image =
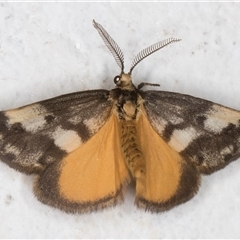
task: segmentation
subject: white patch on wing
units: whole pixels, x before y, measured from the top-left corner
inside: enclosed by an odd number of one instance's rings
[[[170,120],[171,123],[174,124],[179,124],[183,122],[184,120],[183,119],[176,116],[172,116],[172,118]]]
[[[207,118],[204,122],[204,128],[209,131],[217,133],[221,132],[223,128],[227,127],[229,124],[230,123],[235,124],[233,125],[239,126],[240,112],[227,108],[216,105],[213,105],[212,109],[207,113]]]
[[[20,154],[21,152],[17,147],[10,145],[12,144],[8,144],[4,147],[5,153],[10,153],[15,155],[16,156]]]
[[[69,119],[68,118],[68,122],[72,122],[71,123],[76,125],[77,124],[81,122],[82,121],[82,117],[77,115],[75,116],[74,116]]]
[[[220,154],[223,155],[231,154],[233,151],[233,146],[231,145],[229,146],[228,146],[224,148],[220,151]]]
[[[3,135],[1,133],[0,135],[0,140],[4,139],[3,138]]]
[[[91,133],[92,134],[96,133],[99,129],[101,126],[102,122],[99,121],[98,118],[92,118],[84,120],[84,122],[83,122],[89,130]]]
[[[190,142],[199,136],[199,135],[195,129],[191,127],[181,130],[174,130],[170,140],[168,144],[170,144],[168,145],[177,151],[177,152],[181,152],[182,151],[188,146]]]
[[[8,119],[8,123],[9,125],[13,125],[15,123],[21,123],[24,129],[28,131],[34,132],[40,130],[46,124],[45,117],[47,114],[47,110],[40,104],[35,104],[12,110],[7,111],[5,112],[6,116]]]
[[[164,131],[166,126],[168,123],[166,120],[158,118],[155,122],[155,119],[153,119],[153,121],[151,123],[158,133],[158,134],[162,135],[163,131]]]
[[[34,132],[38,131],[44,127],[46,123],[44,116],[38,116],[37,119],[30,119],[27,121],[22,122],[22,125],[27,131]]]
[[[58,127],[51,135],[51,136],[54,140],[55,145],[68,152],[70,152],[78,148],[82,143],[82,141],[78,134],[75,131],[71,130],[65,130],[60,127]]]

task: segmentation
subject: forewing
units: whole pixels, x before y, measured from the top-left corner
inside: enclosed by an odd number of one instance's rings
[[[187,95],[177,93],[156,91],[146,91],[144,94],[144,105],[150,122],[155,130],[163,139],[171,147],[175,150],[187,161],[196,165],[200,172],[208,174],[213,172],[223,167],[240,156],[240,112],[209,101]]]
[[[0,112],[0,160],[6,163],[10,166],[18,170],[28,173],[40,172],[49,164],[55,161],[60,160],[69,153],[73,151],[90,139],[93,135],[97,133],[107,120],[110,114],[112,104],[108,99],[109,92],[105,90],[92,90],[65,95],[29,105],[19,108],[7,111]]]

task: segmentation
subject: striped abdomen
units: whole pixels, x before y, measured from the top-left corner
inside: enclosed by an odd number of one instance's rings
[[[145,171],[145,160],[139,144],[137,136],[137,132],[134,120],[121,120],[121,144],[126,163],[134,178],[139,178],[144,175]]]

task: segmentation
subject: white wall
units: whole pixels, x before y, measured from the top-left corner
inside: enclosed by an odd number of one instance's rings
[[[100,88],[110,89],[114,87],[113,77],[119,73],[118,67],[92,25],[93,18],[103,25],[120,46],[125,54],[127,71],[135,54],[151,44],[169,37],[182,38],[181,42],[172,45],[146,59],[135,70],[133,75],[135,83],[145,82],[160,83],[163,90],[185,93],[226,105],[240,110],[239,78],[240,72],[239,64],[240,56],[240,3],[98,3],[15,3],[0,3],[0,111],[71,92]],[[131,187],[127,190],[124,204],[101,212],[82,215],[70,215],[39,203],[32,193],[33,177],[22,175],[0,162],[0,238],[145,238],[236,238],[240,236],[240,161],[236,161],[224,169],[210,176],[203,177],[199,193],[189,202],[162,214],[153,214],[138,210],[133,204],[134,192]]]

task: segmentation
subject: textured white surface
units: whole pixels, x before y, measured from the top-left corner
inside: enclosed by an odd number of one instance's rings
[[[0,111],[70,92],[96,88],[113,88],[113,77],[119,73],[118,67],[92,25],[92,18],[103,25],[120,46],[125,54],[127,70],[134,55],[151,44],[169,37],[183,38],[181,42],[172,45],[146,59],[133,71],[134,83],[147,82],[160,83],[162,90],[184,93],[208,99],[240,110],[240,83],[239,79],[240,71],[239,65],[240,55],[240,7],[239,3],[0,3]],[[137,210],[133,204],[134,198],[133,185],[126,192],[125,203],[115,208],[96,213],[81,215],[71,215],[49,207],[38,202],[32,193],[33,177],[21,174],[0,163],[0,238],[199,238],[240,238],[240,161],[236,161],[224,169],[210,176],[203,177],[199,193],[189,202],[162,214],[152,214]]]

